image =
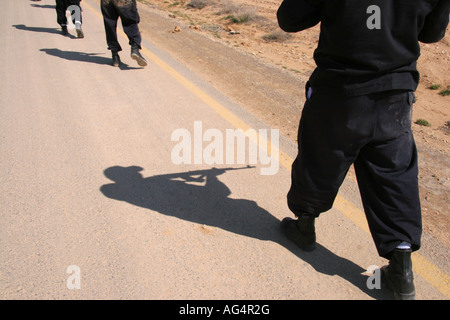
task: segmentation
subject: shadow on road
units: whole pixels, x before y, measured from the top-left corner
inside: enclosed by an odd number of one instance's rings
[[[237,169],[211,169],[172,174],[158,175],[145,178],[139,173],[144,169],[136,166],[125,167],[115,166],[106,169],[103,174],[115,183],[102,185],[100,190],[106,197],[156,211],[162,214],[200,224],[219,228],[233,233],[265,241],[272,241],[286,248],[301,259],[309,264],[318,272],[328,275],[341,277],[375,299],[388,299],[388,293],[384,290],[368,289],[366,283],[368,277],[360,274],[365,270],[351,261],[338,256],[318,243],[316,250],[312,252],[303,252],[284,237],[279,228],[280,221],[253,201],[244,199],[233,199],[228,197],[231,193],[228,187],[218,179],[219,175],[223,174],[227,171]]]
[[[49,5],[33,4],[29,4],[33,7],[39,8],[50,9],[54,9],[57,7],[54,5]]]
[[[44,48],[39,50],[50,55],[58,57],[64,59],[73,61],[77,61],[100,64],[103,65],[111,65],[112,61],[113,60],[109,57],[98,56],[101,54],[99,53],[87,53],[72,51],[65,51],[55,48]],[[19,30],[24,30],[34,32],[49,33],[54,34],[58,34],[62,36],[60,29],[56,28],[36,27],[29,27],[22,24],[12,26]],[[131,67],[122,61],[119,68],[122,70],[131,70],[144,69],[141,67]],[[76,36],[69,34],[64,36],[74,39],[78,39]]]
[[[72,61],[78,61],[98,64],[105,65],[111,65],[112,59],[107,57],[99,56],[102,53],[88,53],[73,51],[64,51],[59,49],[53,48],[45,48],[39,50],[46,53],[49,55],[53,56]],[[119,69],[123,70],[129,70],[142,69],[142,67],[131,67],[125,63],[121,62]]]
[[[30,27],[23,24],[20,24],[16,25],[11,25],[15,28],[19,30],[31,31],[32,32],[44,33],[57,34],[63,36],[60,29],[60,28],[37,27]],[[64,35],[64,37],[68,37],[72,39],[79,39],[73,35],[69,34],[68,35]]]

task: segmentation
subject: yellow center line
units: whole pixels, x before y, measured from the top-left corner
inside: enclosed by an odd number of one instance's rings
[[[245,133],[251,127],[206,93],[196,85],[183,76],[178,72],[145,47],[142,47],[141,52],[172,77],[222,117],[226,121],[236,128],[241,128]],[[416,252],[412,255],[414,271],[442,293],[448,298],[450,298],[450,277],[431,262]],[[364,212],[343,197],[338,195],[334,203],[334,207],[352,221],[352,222],[363,230],[370,234],[370,231],[365,216]],[[293,160],[291,157],[268,142],[270,146],[271,152],[279,152],[279,162],[285,169],[290,170]],[[82,5],[87,7],[100,18],[103,19],[101,12],[92,7],[87,1],[83,1]],[[127,39],[125,33],[119,28],[118,32],[123,38]],[[146,37],[146,41],[150,42]],[[261,145],[268,145],[263,143]]]

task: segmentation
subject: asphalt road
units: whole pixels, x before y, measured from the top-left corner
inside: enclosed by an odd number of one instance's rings
[[[391,298],[388,290],[367,288],[368,276],[361,274],[371,265],[383,266],[387,261],[378,257],[364,221],[354,182],[347,181],[333,209],[318,220],[318,249],[311,253],[304,253],[285,240],[278,228],[280,219],[292,215],[287,208],[285,199],[290,180],[289,166],[295,147],[283,138],[276,139],[276,128],[269,128],[242,107],[211,86],[144,35],[143,54],[150,64],[142,69],[130,57],[126,38],[120,32],[122,67],[111,67],[98,0],[82,1],[85,39],[77,39],[72,29],[69,36],[60,35],[53,1],[3,0],[0,15],[0,242],[0,299],[387,299]],[[417,299],[449,299],[448,277],[440,262],[430,260],[433,255],[425,250],[415,255]],[[242,164],[232,154],[228,133],[236,133],[239,127],[262,138],[268,131],[272,149],[280,145],[279,159],[260,157],[253,163],[249,145],[235,152],[246,155]],[[255,150],[264,152],[263,144],[258,144]]]

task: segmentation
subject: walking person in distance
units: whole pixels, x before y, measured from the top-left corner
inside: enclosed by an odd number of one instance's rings
[[[117,34],[117,26],[118,20],[120,17],[122,23],[123,29],[128,38],[131,49],[131,57],[136,60],[139,66],[145,67],[147,62],[140,52],[142,39],[138,25],[140,21],[136,0],[101,0],[101,11],[103,16],[108,48],[112,54],[112,65],[118,67],[120,64],[120,60],[119,53],[122,49],[118,41]]]

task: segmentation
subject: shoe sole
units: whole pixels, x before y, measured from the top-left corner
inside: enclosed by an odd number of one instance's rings
[[[147,61],[135,54],[131,54],[132,59],[136,60],[138,64],[138,65],[143,67],[147,66]]]
[[[415,293],[405,294],[398,293],[394,291],[393,293],[394,295],[394,299],[397,300],[406,300],[404,301],[411,300],[416,300]]]

